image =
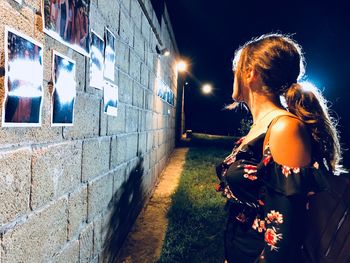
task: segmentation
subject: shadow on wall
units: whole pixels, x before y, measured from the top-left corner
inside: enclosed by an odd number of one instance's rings
[[[116,262],[119,251],[125,239],[144,204],[146,191],[142,186],[142,177],[144,172],[143,163],[144,162],[143,157],[139,157],[136,165],[130,172],[127,178],[128,178],[121,186],[119,190],[115,193],[111,201],[108,206],[111,213],[108,225],[106,225],[106,229],[101,230],[106,233],[103,246],[104,247],[103,254],[103,262],[107,262],[109,263]]]

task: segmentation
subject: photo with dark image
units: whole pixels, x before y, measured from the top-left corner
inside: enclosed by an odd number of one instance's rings
[[[2,126],[8,127],[41,126],[41,115],[43,95],[43,62],[42,45],[29,37],[6,26],[5,31],[5,98],[3,106]]]
[[[53,94],[52,117],[52,126],[72,126],[74,122],[74,107],[76,95],[75,65],[75,62],[67,57],[55,51],[53,53],[53,82],[54,90]]]
[[[64,44],[84,55],[89,56],[89,34],[90,26],[89,22],[90,0],[43,0],[43,17],[44,15],[43,24],[44,32]]]

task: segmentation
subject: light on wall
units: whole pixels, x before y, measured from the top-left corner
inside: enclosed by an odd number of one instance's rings
[[[186,62],[182,60],[180,61],[178,61],[176,65],[176,67],[179,73],[180,72],[184,72],[186,71],[188,66]]]
[[[157,44],[156,49],[157,54],[164,56],[169,56],[170,54],[170,52],[168,48],[166,48],[160,49],[158,45]]]

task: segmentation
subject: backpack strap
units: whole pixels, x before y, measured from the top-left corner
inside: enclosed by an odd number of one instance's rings
[[[265,146],[269,144],[270,135],[271,131],[271,128],[278,120],[279,119],[284,116],[288,116],[300,120],[300,118],[294,115],[288,114],[280,114],[282,115],[278,115],[272,119],[268,126],[267,125],[267,130],[265,138],[263,143],[263,147],[265,150]]]

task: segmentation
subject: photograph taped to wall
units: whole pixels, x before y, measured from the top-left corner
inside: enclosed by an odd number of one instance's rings
[[[104,51],[104,42],[102,38],[100,37],[92,30],[91,33],[90,59],[90,86],[99,89],[103,90],[104,80],[103,74],[104,70],[104,61],[103,57]]]
[[[43,26],[45,33],[73,49],[86,56],[89,56],[89,37],[90,25],[89,20],[90,4],[90,0],[42,0]]]
[[[52,120],[52,126],[72,126],[74,122],[74,109],[76,94],[75,65],[75,61],[53,50],[53,66],[52,75],[54,89],[52,101],[52,114],[51,112]]]
[[[5,97],[3,105],[2,124],[3,127],[37,127],[41,125],[41,117],[43,98],[43,48],[42,44],[27,36],[17,31],[6,26],[5,29]]]
[[[174,107],[175,100],[173,91],[170,89],[168,93],[168,101],[167,101],[170,105]]]
[[[106,81],[104,87],[104,113],[108,114],[106,115],[117,116],[118,106],[118,86]]]
[[[115,59],[115,37],[113,33],[107,28],[105,28],[105,42],[104,71],[104,77],[110,79],[108,80],[114,81]]]

